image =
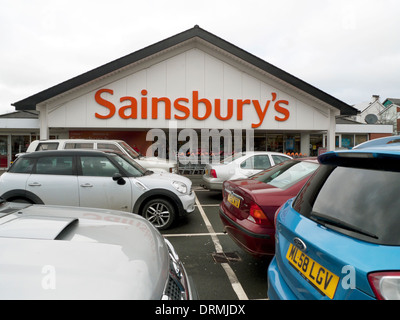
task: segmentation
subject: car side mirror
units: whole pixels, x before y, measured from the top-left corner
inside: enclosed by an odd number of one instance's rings
[[[120,173],[115,173],[112,177],[113,181],[117,181],[117,184],[120,185],[124,185],[126,182]]]

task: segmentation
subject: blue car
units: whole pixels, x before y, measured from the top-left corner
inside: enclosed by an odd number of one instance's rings
[[[318,159],[322,165],[307,182],[296,197],[286,202],[280,209],[275,218],[276,228],[276,243],[275,256],[268,269],[268,295],[270,300],[281,299],[295,300],[300,299],[341,300],[354,299],[358,300],[371,299],[400,299],[400,147],[392,144],[380,147],[323,153]]]

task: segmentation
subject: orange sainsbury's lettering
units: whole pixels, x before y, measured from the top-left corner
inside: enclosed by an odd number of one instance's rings
[[[169,98],[163,97],[161,98],[152,98],[152,119],[157,119],[158,117],[158,102],[162,101],[165,105],[165,119],[171,119],[171,102]]]
[[[184,120],[188,118],[190,114],[190,109],[186,106],[179,103],[179,102],[183,101],[184,102],[189,103],[189,99],[185,98],[179,98],[175,100],[174,104],[174,108],[179,111],[184,113],[184,115],[182,116],[178,115],[174,115],[174,118],[178,120]]]
[[[285,100],[276,100],[277,96],[276,92],[271,93],[272,98],[263,103],[258,100],[242,99],[226,99],[226,114],[222,114],[223,111],[221,99],[210,100],[206,98],[199,98],[199,91],[192,91],[192,100],[184,97],[179,97],[174,100],[167,97],[147,97],[148,91],[143,88],[140,99],[128,96],[124,96],[119,99],[122,105],[118,109],[118,114],[121,119],[138,119],[139,106],[140,108],[140,119],[147,119],[148,115],[148,98],[151,103],[151,119],[158,119],[159,115],[159,107],[165,107],[165,119],[169,120],[173,117],[177,120],[187,120],[191,115],[193,119],[200,121],[204,121],[214,114],[215,118],[222,121],[226,121],[234,118],[235,111],[237,121],[243,121],[243,114],[252,119],[251,128],[258,128],[263,124],[265,117],[269,114],[270,117],[274,116],[274,120],[280,122],[288,120],[290,116],[289,105],[289,101]],[[115,115],[117,108],[112,102],[106,99],[107,95],[113,95],[114,91],[110,89],[99,89],[95,94],[95,101],[108,110],[108,114],[95,113],[95,117],[101,119],[110,119]],[[259,120],[253,120],[255,112]],[[172,108],[177,112],[172,114]],[[273,109],[269,108],[273,104]],[[246,105],[245,113],[243,110]]]
[[[270,102],[270,100],[267,101],[263,111],[261,108],[260,104],[258,100],[252,100],[253,104],[255,108],[260,121],[258,124],[252,124],[252,128],[256,128],[260,126],[262,124],[269,106]]]
[[[207,99],[204,98],[199,100],[198,97],[198,91],[193,91],[193,117],[198,120],[203,120],[207,119],[210,115],[212,111],[212,109],[211,102]],[[206,108],[206,111],[204,115],[201,117],[199,115],[199,103],[203,103]]]
[[[233,101],[232,99],[228,99],[227,104],[227,109],[228,107],[227,113],[228,114],[224,117],[221,116],[221,105],[220,107],[221,102],[220,99],[215,99],[215,114],[216,118],[223,121],[228,120],[233,117]]]
[[[144,97],[141,98],[141,118],[143,119],[147,119],[147,97],[145,97],[147,94],[147,89],[146,91],[145,89],[141,91],[141,93]]]
[[[243,106],[247,104],[251,105],[251,101],[248,99],[244,100],[237,100],[237,120],[243,120]]]
[[[286,100],[280,100],[275,103],[274,107],[276,111],[284,115],[284,117],[282,118],[275,116],[275,120],[278,121],[285,121],[289,119],[290,114],[289,110],[284,107],[283,107],[279,104],[289,105],[289,102]]]
[[[116,109],[115,105],[109,101],[102,98],[101,95],[104,92],[106,92],[112,95],[113,95],[113,90],[109,89],[101,89],[97,91],[95,95],[95,101],[99,104],[109,109],[109,114],[104,116],[97,113],[95,113],[95,117],[101,119],[108,119],[114,116]]]
[[[128,97],[122,97],[120,98],[120,102],[128,101],[132,102],[130,104],[125,106],[121,107],[118,111],[119,116],[123,119],[137,119],[137,101],[135,98],[127,96]],[[129,111],[130,109],[130,115],[127,115],[125,111]]]

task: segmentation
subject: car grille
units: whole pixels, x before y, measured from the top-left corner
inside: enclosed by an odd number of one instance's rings
[[[185,271],[183,266],[170,242],[165,239],[168,248],[170,260],[170,267],[168,280],[165,287],[163,295],[163,300],[184,300],[188,299],[188,294],[187,290],[186,285],[187,284]]]
[[[183,286],[178,282],[180,281],[173,276],[171,275],[170,274],[169,279],[164,294],[165,295],[167,296],[169,300],[183,300],[184,298],[184,294],[185,290]]]

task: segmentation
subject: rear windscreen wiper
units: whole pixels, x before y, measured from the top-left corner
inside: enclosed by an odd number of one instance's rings
[[[370,237],[378,240],[378,236],[374,234],[362,229],[352,225],[333,217],[326,215],[314,211],[310,213],[312,217],[316,220],[322,225],[326,227],[326,224],[344,229],[350,231]]]

